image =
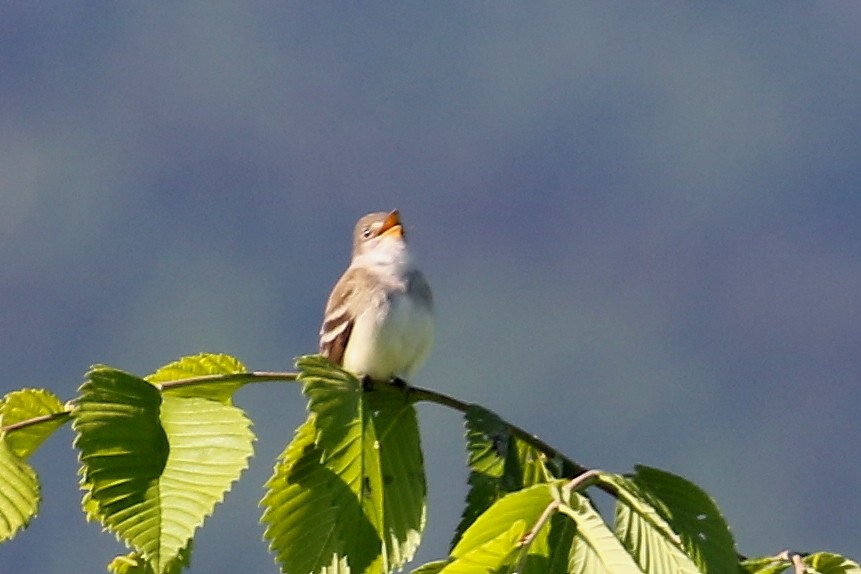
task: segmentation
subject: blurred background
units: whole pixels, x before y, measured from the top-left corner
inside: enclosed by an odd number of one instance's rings
[[[861,3],[805,2],[739,4],[600,2],[554,5],[439,2],[338,4],[185,2],[57,5],[7,2],[0,15],[0,391],[39,386],[71,399],[90,363],[105,363],[144,375],[181,356],[203,351],[231,353],[256,370],[290,369],[294,356],[313,351],[327,293],[348,262],[352,224],[367,211],[400,208],[415,252],[434,289],[438,315],[437,344],[414,383],[485,405],[591,467],[623,472],[642,462],[695,480],[717,499],[745,555],[828,549],[861,558],[861,457],[861,162]],[[198,536],[190,572],[278,572],[262,538],[257,504],[275,459],[303,418],[304,401],[295,385],[269,384],[242,389],[235,399],[255,422],[257,457]],[[97,571],[124,548],[82,517],[71,431],[65,426],[33,458],[45,496],[37,520],[0,550],[0,572],[33,572]],[[466,490],[461,418],[431,404],[420,409],[429,485],[429,524],[417,563],[445,556]]]

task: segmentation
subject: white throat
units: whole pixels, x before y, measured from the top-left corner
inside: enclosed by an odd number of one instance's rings
[[[378,272],[389,273],[401,276],[414,269],[414,263],[405,242],[399,238],[381,237],[378,242],[368,245],[353,257],[351,265],[355,267],[361,266]]]

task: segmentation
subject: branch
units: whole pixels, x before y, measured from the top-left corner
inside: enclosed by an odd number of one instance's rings
[[[561,460],[573,470],[573,478],[578,477],[591,470],[575,462],[536,436],[509,422],[502,420],[512,435],[545,454],[548,458]],[[466,414],[473,405],[435,391],[418,387],[408,386],[406,393],[416,401],[428,401],[445,406]]]
[[[205,384],[228,383],[258,383],[276,381],[296,381],[298,373],[294,372],[278,372],[259,371],[252,372],[229,374],[206,375],[168,381],[154,384],[161,391],[183,387],[191,387]],[[37,416],[0,427],[0,432],[4,433],[17,431],[22,429],[58,419],[68,419],[71,415],[75,400],[73,399],[66,404],[66,410],[61,412]]]

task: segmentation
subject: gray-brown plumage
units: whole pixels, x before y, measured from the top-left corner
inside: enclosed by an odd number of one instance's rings
[[[433,303],[429,285],[410,257],[398,211],[371,213],[361,218],[354,229],[352,261],[350,265],[336,284],[328,300],[320,333],[320,353],[350,371],[379,380],[410,377],[425,359],[432,345],[433,331]]]

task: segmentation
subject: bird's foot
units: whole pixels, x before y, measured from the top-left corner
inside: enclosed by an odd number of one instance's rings
[[[394,387],[405,391],[408,387],[408,383],[404,380],[399,377],[394,377],[389,383]]]
[[[360,379],[361,387],[364,392],[370,392],[374,391],[378,383],[385,383],[385,381],[378,381],[367,375],[363,375]],[[408,391],[410,387],[407,382],[399,377],[394,377],[388,381],[388,384],[397,389],[403,391]]]
[[[370,392],[374,390],[375,382],[371,377],[367,375],[363,375],[361,378],[361,382],[362,390],[366,392]]]

